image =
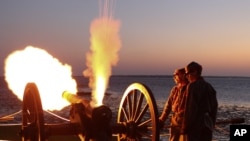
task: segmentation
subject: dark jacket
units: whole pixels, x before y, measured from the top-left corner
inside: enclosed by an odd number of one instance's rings
[[[194,132],[202,130],[203,128],[207,128],[212,131],[215,124],[217,112],[218,104],[216,96],[216,92],[212,86],[202,78],[201,79],[189,84],[187,88],[187,95],[188,93],[186,104],[184,120],[183,126],[184,130],[184,132],[188,133],[189,132]]]

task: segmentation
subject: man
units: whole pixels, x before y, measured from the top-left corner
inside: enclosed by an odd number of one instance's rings
[[[164,123],[171,112],[173,113],[171,119],[171,125],[169,141],[179,141],[180,135],[180,131],[184,115],[185,99],[186,95],[185,95],[187,83],[188,82],[185,76],[185,69],[184,68],[175,70],[173,77],[173,78],[176,84],[172,89],[169,97],[165,105],[162,113],[160,117],[159,116],[159,120],[161,128],[164,126]]]
[[[217,112],[218,104],[216,96],[216,92],[212,86],[207,82],[205,81],[201,75],[202,71],[202,66],[199,64],[195,62],[191,62],[191,63],[186,66],[188,67],[185,67],[186,76],[189,82],[189,84],[187,88],[187,99],[186,103],[184,121],[183,123],[182,132],[187,135],[188,141],[211,141],[212,139],[212,132],[215,124]]]

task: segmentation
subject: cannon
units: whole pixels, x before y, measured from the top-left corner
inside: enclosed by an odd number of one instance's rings
[[[58,124],[47,124],[44,122],[44,118],[42,106],[38,89],[35,83],[28,83],[24,91],[22,113],[22,123],[20,135],[23,141],[42,141],[49,140],[49,137],[57,135],[61,136],[74,135],[78,136],[80,140],[90,141],[88,140],[99,141],[111,141],[113,135],[118,137],[116,138],[121,141],[126,140],[130,141],[139,140],[159,141],[158,114],[158,112],[156,103],[152,93],[148,87],[140,83],[134,83],[128,86],[123,95],[119,108],[116,123],[111,123],[112,116],[112,112],[109,107],[103,105],[96,107],[90,107],[90,101],[68,92],[67,91],[63,92],[62,97],[71,103],[71,107],[69,115],[69,122]]]

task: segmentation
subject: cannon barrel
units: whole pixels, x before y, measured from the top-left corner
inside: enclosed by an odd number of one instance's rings
[[[78,96],[67,91],[64,91],[62,94],[63,99],[67,100],[68,102],[72,104],[81,103],[86,107],[90,107],[90,101],[82,98]]]

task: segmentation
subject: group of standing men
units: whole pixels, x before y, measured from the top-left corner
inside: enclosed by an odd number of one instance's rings
[[[212,135],[216,120],[216,116],[217,112],[218,104],[216,96],[216,92],[213,87],[209,83],[205,81],[201,74],[202,74],[202,66],[195,62],[191,62],[184,68],[178,69],[173,73],[173,78],[176,84],[172,89],[170,95],[167,100],[162,112],[161,116],[159,118],[159,122],[161,129],[164,125],[164,123],[170,114],[172,113],[170,120],[171,121],[170,136],[169,141],[212,141]]]

